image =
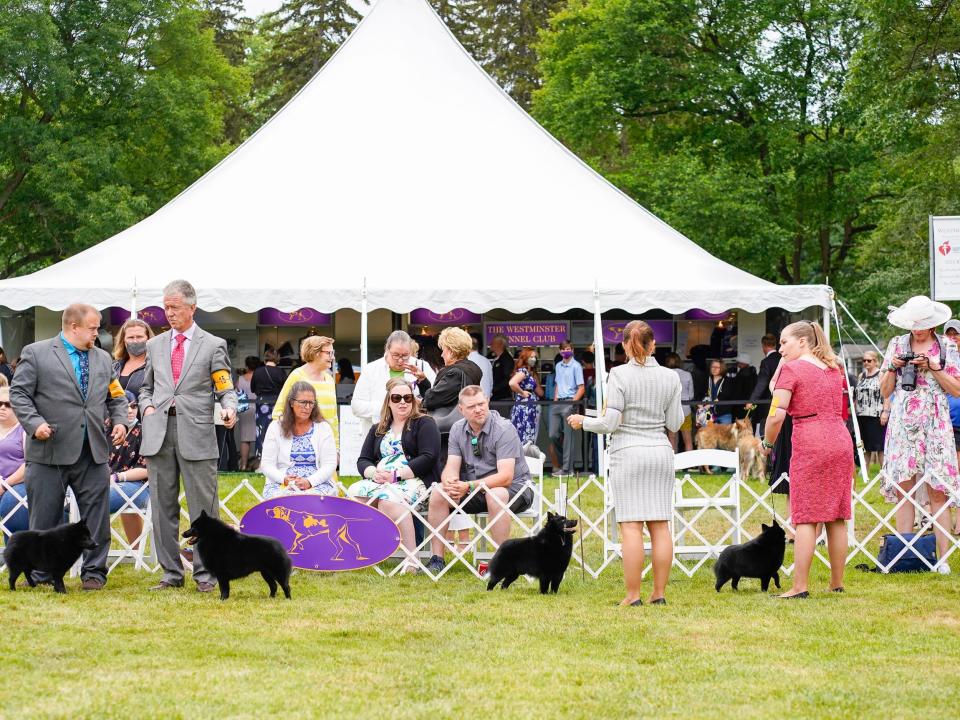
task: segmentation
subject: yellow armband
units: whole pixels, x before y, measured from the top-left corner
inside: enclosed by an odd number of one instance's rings
[[[768,417],[773,417],[777,411],[779,403],[779,398],[773,397],[771,401],[770,408],[768,413]]]
[[[117,398],[122,397],[126,394],[120,383],[118,379],[114,378],[116,379],[112,379],[109,385],[109,393],[111,398]]]
[[[222,392],[233,389],[233,386],[229,370],[219,370],[212,373],[211,376],[215,388],[217,392]]]

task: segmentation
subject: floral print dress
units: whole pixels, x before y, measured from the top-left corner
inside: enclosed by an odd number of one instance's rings
[[[525,398],[519,393],[514,394],[515,403],[512,409],[511,420],[519,435],[521,444],[531,443],[536,441],[539,426],[540,408],[535,391],[537,384],[527,368],[521,368],[519,372],[524,376],[519,385],[520,389],[531,393],[530,397]]]
[[[374,480],[364,479],[352,485],[348,490],[348,494],[355,497],[372,498],[379,500],[387,500],[401,504],[414,505],[425,491],[425,486],[419,478],[414,477],[406,480],[398,479],[394,482],[378,483]],[[401,436],[394,433],[391,428],[383,437],[380,443],[381,460],[377,464],[377,470],[399,471],[410,464],[401,444]]]
[[[902,370],[897,372],[897,384],[891,398],[890,416],[887,425],[881,488],[884,498],[893,504],[901,498],[897,485],[917,475],[918,480],[947,495],[949,501],[960,505],[960,478],[957,466],[957,455],[947,396],[945,392],[929,372],[917,372],[915,391],[905,392],[900,386]],[[936,342],[927,354],[930,360],[942,365],[946,373],[954,378],[960,376],[960,357],[956,344],[938,335]],[[910,351],[910,334],[892,338],[883,359],[883,368],[890,367],[893,357]]]

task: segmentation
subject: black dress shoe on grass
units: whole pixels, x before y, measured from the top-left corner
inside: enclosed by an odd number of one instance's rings
[[[658,598],[656,599],[651,601],[650,604],[653,605],[667,605],[667,602],[665,598]]]
[[[181,584],[177,584],[164,580],[162,580],[156,585],[150,587],[149,590],[152,591],[159,591],[183,588],[182,582]]]

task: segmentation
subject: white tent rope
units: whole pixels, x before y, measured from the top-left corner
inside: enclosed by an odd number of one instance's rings
[[[866,330],[863,327],[852,314],[843,302],[838,299],[834,298],[834,312],[836,312],[836,305],[838,304],[844,311],[850,319],[863,334],[875,350],[882,356],[883,353]],[[838,318],[838,327],[839,325],[839,316]]]

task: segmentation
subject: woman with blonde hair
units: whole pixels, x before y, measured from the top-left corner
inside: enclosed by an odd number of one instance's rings
[[[415,394],[402,376],[388,380],[379,423],[368,431],[357,461],[358,471],[364,479],[352,485],[348,490],[349,495],[362,498],[370,498],[372,504],[391,518],[400,530],[402,544],[407,554],[403,572],[417,572],[416,549],[413,520],[410,510],[424,494],[426,485],[432,485],[439,479],[440,433],[434,420],[422,412]]]
[[[142,384],[146,365],[146,342],[153,337],[154,333],[148,323],[136,317],[131,317],[122,324],[114,339],[113,357],[115,361],[114,366],[114,371],[118,376],[121,387],[137,395]]]
[[[300,357],[304,364],[292,371],[287,377],[274,406],[272,418],[278,421],[283,414],[288,394],[295,383],[303,381],[308,383],[315,389],[317,405],[322,416],[330,425],[339,448],[339,429],[335,381],[331,369],[334,357],[334,339],[323,336],[309,336],[301,342]]]
[[[673,556],[670,522],[672,518],[675,477],[673,449],[665,431],[676,432],[683,423],[680,379],[673,370],[661,367],[653,356],[655,341],[652,328],[644,321],[631,321],[624,329],[622,342],[629,362],[611,369],[606,389],[606,401],[602,416],[593,419],[575,413],[566,420],[572,428],[611,435],[609,480],[621,541],[626,597],[618,604],[625,606],[641,606],[641,582],[645,556],[643,531],[645,524],[652,538],[653,587],[649,600],[652,604],[666,604],[665,591]]]
[[[467,359],[473,347],[472,337],[465,331],[457,327],[450,327],[443,330],[438,337],[438,342],[445,365],[437,374],[433,385],[423,396],[423,407],[432,414],[448,416],[451,408],[455,410],[459,399],[459,392],[468,385],[480,385],[482,372],[478,365]],[[437,420],[442,433],[447,433],[452,423],[446,424]],[[456,420],[460,419],[459,413],[453,412]]]
[[[780,339],[780,353],[783,358],[773,379],[774,389],[762,443],[763,451],[769,454],[788,413],[792,420],[792,450],[790,462],[790,510],[795,532],[793,586],[781,598],[796,599],[809,597],[808,582],[816,541],[818,523],[825,523],[831,571],[830,591],[842,592],[847,549],[846,521],[851,518],[853,446],[843,418],[845,373],[819,325],[810,321],[798,321],[783,328]]]

